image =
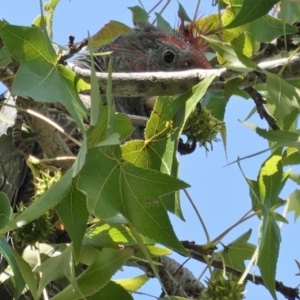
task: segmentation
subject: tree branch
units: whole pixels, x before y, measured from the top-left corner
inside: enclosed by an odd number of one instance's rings
[[[146,96],[169,95],[174,95],[183,93],[190,89],[195,85],[203,80],[210,75],[215,75],[216,77],[208,90],[211,91],[224,91],[224,82],[237,77],[241,75],[241,72],[232,70],[229,68],[212,69],[208,70],[201,69],[176,72],[155,72],[133,73],[112,73],[113,90],[114,96]],[[291,58],[286,58],[260,63],[258,65],[259,69],[246,73],[244,79],[238,88],[245,89],[259,83],[264,83],[258,74],[260,68],[274,74],[278,74],[284,66],[289,65],[282,71],[282,78],[286,80],[300,77],[300,55],[296,55]],[[77,67],[72,63],[68,63],[68,67],[72,69],[79,77],[89,82],[91,77],[91,71]],[[107,83],[107,73],[98,73],[96,75],[101,89],[100,93],[105,94]]]
[[[293,288],[286,286],[281,282],[277,280],[275,280],[275,289],[287,298],[287,299],[292,300],[300,299],[299,295],[299,291],[298,288]],[[237,277],[241,277],[241,276],[243,272],[242,271],[226,265],[221,261],[215,260],[211,261],[211,266],[218,269],[223,270],[225,266],[227,272],[237,276]],[[246,276],[246,280],[250,281],[255,284],[257,285],[261,285],[265,286],[265,285],[261,276],[258,276],[253,274],[249,274]],[[191,254],[191,257],[203,263],[207,264],[207,262],[200,253],[194,251],[189,249],[185,249]]]

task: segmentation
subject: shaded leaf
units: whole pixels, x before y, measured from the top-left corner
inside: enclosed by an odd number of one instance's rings
[[[61,178],[61,179],[43,194],[39,197],[24,211],[19,215],[18,215],[16,219],[7,226],[0,231],[4,233],[6,232],[15,229],[24,225],[39,217],[49,210],[55,207],[61,200],[69,190],[71,186],[73,169],[71,167]]]
[[[279,252],[279,248],[281,240],[280,231],[278,226],[272,213],[271,213],[266,210],[263,213],[264,217],[262,220],[260,228],[259,251],[257,264],[258,264],[264,283],[270,292],[273,298],[277,300],[275,289],[276,269]]]
[[[86,205],[86,196],[76,188],[76,181],[74,180],[72,185],[69,191],[58,204],[56,207],[56,210],[59,216],[72,240],[74,252],[74,257],[76,262],[78,262],[82,243],[83,238],[86,230],[86,226],[88,219],[89,214]]]
[[[0,51],[0,66],[3,67],[7,65],[12,62],[9,51],[5,48],[1,48]]]
[[[188,16],[184,8],[178,0],[179,9],[178,10],[178,15],[179,19],[183,21],[192,22],[191,18]]]
[[[133,298],[126,289],[125,289],[115,281],[111,281],[106,285],[101,289],[101,290],[90,296],[86,297],[87,300],[100,300],[98,299],[105,300],[116,299],[129,300],[133,300]]]
[[[268,98],[274,103],[276,107],[275,116],[281,119],[292,113],[295,108],[299,110],[300,108],[300,90],[279,77],[279,76],[265,71],[264,73],[267,75],[266,85],[268,93]]]
[[[42,292],[46,285],[52,281],[57,280],[65,276],[68,280],[74,284],[74,288],[76,288],[75,273],[74,261],[73,256],[73,251],[72,246],[68,246],[60,255],[57,255],[46,260],[37,268],[37,271],[42,273],[43,275],[40,280],[38,291],[38,293],[40,296]]]
[[[19,255],[15,249],[11,248],[11,253],[12,253],[17,264],[19,270],[31,293],[34,299],[38,299],[37,294],[37,288],[36,279],[33,272],[32,272],[31,268],[27,262]],[[15,273],[15,268],[14,270],[14,275]]]
[[[6,260],[13,270],[14,275],[15,289],[15,296],[18,300],[18,298],[21,294],[25,286],[25,281],[23,277],[20,269],[14,254],[13,249],[9,246],[7,240],[2,237],[0,237],[0,252]]]
[[[255,250],[256,246],[248,242],[249,239],[251,235],[252,230],[250,229],[245,233],[236,239],[236,240],[225,246],[225,248],[223,251],[219,252],[222,256],[226,264],[227,265],[239,270],[243,271],[245,268],[245,260],[250,260]]]
[[[267,15],[255,21],[243,26],[242,28],[252,34],[256,41],[259,42],[270,42],[279,37],[285,34],[292,34],[297,32],[297,28],[296,27],[289,24],[283,23],[282,20],[273,17],[269,15]],[[285,29],[286,32],[284,32],[284,27]],[[260,30],[263,28],[265,30]]]
[[[135,6],[133,7],[128,7],[129,11],[130,9],[132,13],[132,16],[133,24],[138,25],[136,24],[141,23],[148,22],[149,16],[147,12],[142,8],[139,6]]]
[[[0,192],[0,229],[1,229],[7,225],[10,221],[12,217],[12,210],[11,205],[7,196],[2,192]]]
[[[174,33],[174,31],[171,25],[163,18],[161,14],[157,13],[155,13],[157,21],[157,27],[162,29],[167,32]]]

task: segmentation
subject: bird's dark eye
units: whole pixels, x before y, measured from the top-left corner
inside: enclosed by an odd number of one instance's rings
[[[173,52],[169,51],[166,51],[164,54],[164,58],[165,62],[169,63],[173,63],[171,62],[173,61],[175,56]]]

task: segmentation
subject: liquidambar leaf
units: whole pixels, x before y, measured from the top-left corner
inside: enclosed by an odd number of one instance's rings
[[[139,168],[129,163],[122,160],[120,146],[107,146],[105,147],[93,148],[89,150],[86,159],[86,163],[79,174],[78,183],[78,188],[88,196],[87,204],[89,212],[100,218],[108,218],[120,213],[129,220],[139,233],[148,236],[156,241],[172,248],[176,248],[179,251],[183,248],[176,237],[165,208],[159,199],[160,196],[171,193],[188,186],[187,184],[171,176],[156,171]]]
[[[109,43],[117,36],[132,32],[132,29],[126,25],[120,22],[112,20],[101,29],[94,35],[92,37],[92,46],[96,48]]]
[[[79,98],[75,86],[80,90],[87,87],[83,80],[78,80],[73,72],[65,67],[57,64],[58,58],[53,48],[47,33],[40,28],[36,27],[31,27],[15,26],[2,22],[0,25],[0,30],[1,36],[6,47],[14,58],[20,62],[20,66],[17,72],[12,89],[12,93],[26,98],[30,97],[37,101],[48,102],[60,102],[66,107],[80,128],[84,130],[82,118],[86,114],[86,110]]]
[[[89,214],[86,205],[86,198],[84,194],[76,188],[76,183],[75,179],[69,191],[55,208],[59,216],[72,240],[74,251],[74,257],[76,262],[78,262],[83,238],[86,230],[86,226],[88,219]]]
[[[54,300],[61,300],[70,299],[74,300],[78,299],[82,299],[83,297],[90,296],[101,290],[105,285],[109,283],[111,278],[119,268],[121,268],[126,262],[134,253],[133,249],[127,248],[123,250],[108,249],[104,248],[99,254],[96,260],[82,273],[77,277],[77,284],[78,288],[74,288],[73,285],[69,285],[61,292],[52,298]]]
[[[146,22],[148,22],[149,16],[147,12],[142,8],[139,6],[135,6],[133,7],[128,7],[129,10],[131,10],[132,14],[133,23],[136,24]]]
[[[12,217],[12,209],[8,198],[4,193],[0,192],[0,229],[6,226],[10,221]]]
[[[298,110],[300,109],[300,90],[287,82],[281,78],[277,75],[264,71],[267,76],[266,85],[268,93],[268,98],[276,105],[275,117],[282,119],[291,113],[292,113],[295,108]]]
[[[294,192],[289,195],[288,200],[288,212],[293,211],[294,213],[294,221],[296,222],[300,215],[300,190],[295,190]]]
[[[13,270],[15,282],[15,296],[17,300],[25,287],[25,282],[18,265],[16,260],[12,252],[12,250],[5,238],[1,237],[0,238],[0,252],[6,260]]]
[[[260,170],[257,181],[258,181],[260,195],[260,199],[265,208],[269,209],[275,206],[280,193],[288,177],[288,173],[283,174],[283,170],[281,160],[282,160],[281,151],[282,150],[278,149],[264,162]]]
[[[297,28],[295,26],[288,24],[282,22],[282,20],[273,17],[269,15],[265,15],[265,16],[241,27],[244,29],[244,30],[252,34],[256,42],[270,42],[275,39],[285,34],[290,34],[295,33],[297,32]],[[285,30],[284,32],[284,28],[285,26]],[[263,28],[264,30],[261,29]]]
[[[258,264],[264,283],[272,295],[273,299],[277,299],[275,289],[275,284],[277,263],[279,252],[279,248],[281,240],[280,230],[272,213],[267,211],[263,212],[264,218],[262,218],[262,222],[260,228],[259,251],[257,264]]]
[[[250,260],[254,252],[256,247],[252,244],[248,242],[249,239],[252,231],[251,229],[239,237],[234,241],[227,245],[225,249],[221,252],[220,253],[225,261],[226,265],[230,266],[241,271],[245,269],[245,260]]]
[[[279,0],[244,0],[244,1],[240,10],[238,14],[234,20],[229,24],[225,27],[227,28],[231,28],[243,25],[251,22],[267,14],[272,8]]]

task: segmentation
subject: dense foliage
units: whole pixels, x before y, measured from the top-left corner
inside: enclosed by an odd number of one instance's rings
[[[299,183],[300,175],[291,169],[285,172],[284,167],[300,165],[298,122],[300,107],[299,64],[299,28],[295,22],[300,20],[300,4],[292,1],[232,0],[218,1],[219,13],[195,21],[186,14],[183,6],[179,5],[178,17],[180,21],[179,29],[174,31],[161,12],[156,14],[157,26],[205,49],[213,70],[209,73],[199,71],[202,76],[191,75],[200,82],[180,96],[166,95],[158,97],[154,110],[147,122],[144,140],[127,140],[133,129],[129,116],[116,114],[113,102],[113,75],[107,74],[106,102],[100,101],[99,81],[93,69],[88,80],[66,65],[65,60],[82,47],[65,49],[52,41],[52,19],[58,0],[52,0],[44,5],[44,10],[32,27],[18,26],[0,20],[0,79],[14,95],[20,97],[18,112],[32,113],[26,109],[39,110],[40,104],[57,103],[64,106],[81,132],[81,139],[76,142],[78,153],[75,157],[67,150],[56,154],[54,145],[53,155],[41,160],[24,153],[33,175],[35,194],[29,203],[13,203],[5,193],[0,193],[0,251],[9,265],[0,277],[1,290],[7,290],[16,297],[40,298],[42,294],[56,294],[53,299],[133,299],[136,291],[152,277],[157,277],[163,289],[162,297],[172,296],[202,299],[242,299],[246,281],[254,281],[268,289],[272,298],[279,292],[289,299],[299,299],[298,290],[276,280],[276,267],[280,251],[281,235],[278,222],[286,222],[285,216],[278,213],[277,208],[285,205],[285,214],[291,210],[299,218],[299,190],[291,191],[288,201],[281,198],[281,191],[289,180]],[[257,134],[257,139],[262,138],[268,140],[270,155],[262,164],[256,179],[246,178],[252,203],[252,210],[214,240],[198,245],[191,241],[179,241],[168,213],[184,219],[181,208],[179,191],[187,188],[190,184],[179,179],[177,153],[180,136],[185,135],[208,149],[219,134],[226,152],[226,138],[225,109],[233,94],[253,101],[253,109],[249,115],[258,114],[264,121],[269,130],[247,123]],[[251,231],[245,233],[221,251],[216,251],[216,247],[230,230],[252,217],[260,219],[259,240],[256,245],[248,242]],[[210,278],[204,286],[185,268],[169,257],[172,251],[202,262],[208,266]],[[89,40],[89,49],[108,43],[117,35],[130,32],[130,27],[113,20]],[[116,281],[111,277],[125,265],[139,268],[146,272],[142,276]],[[86,89],[91,90],[93,112],[87,112],[77,94]],[[141,7],[131,8],[135,23],[151,21],[150,15]],[[0,162],[3,169],[10,146],[4,146],[9,139],[3,134],[0,147]],[[261,276],[252,276],[245,264],[246,259],[258,266]],[[36,135],[35,140],[51,149],[51,141]],[[180,85],[178,73],[174,73],[174,78],[163,84]],[[50,123],[42,123],[46,131],[59,135]],[[32,123],[24,131],[38,132],[36,123]],[[7,117],[0,114],[1,122],[14,122]],[[52,287],[54,282],[59,286],[58,291]]]

